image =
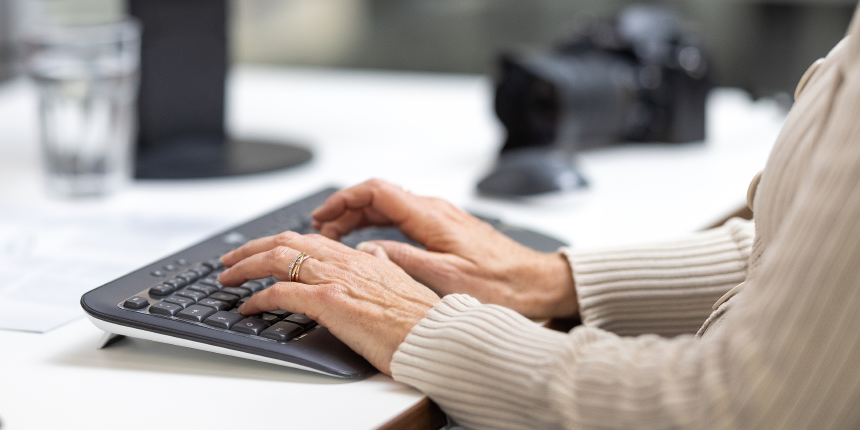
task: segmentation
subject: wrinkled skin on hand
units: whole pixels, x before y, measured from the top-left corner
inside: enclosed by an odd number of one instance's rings
[[[313,212],[314,225],[322,235],[335,240],[357,228],[368,226],[396,226],[405,234],[425,247],[426,251],[407,244],[390,241],[376,241],[362,244],[359,248],[368,252],[376,252],[380,247],[390,259],[408,273],[441,295],[453,293],[466,293],[485,303],[497,304],[511,308],[528,317],[570,317],[578,314],[578,307],[572,274],[566,258],[559,253],[541,253],[521,245],[500,233],[484,222],[440,199],[416,196],[392,184],[379,180],[371,180],[359,185],[337,192]]]
[[[416,196],[384,181],[372,180],[333,195],[312,214],[320,235],[300,235],[291,231],[254,240],[221,257],[228,268],[218,276],[223,285],[239,285],[248,280],[273,276],[281,282],[252,296],[239,310],[245,316],[278,309],[305,314],[317,321],[381,371],[390,374],[391,357],[413,328],[440,299],[438,294],[467,293],[483,302],[503,305],[531,317],[563,317],[577,315],[578,307],[571,271],[566,259],[559,253],[541,253],[522,246],[476,218],[442,200]],[[397,226],[405,234],[424,246],[424,250],[403,243],[388,241],[365,242],[356,251],[336,241],[357,227],[372,226]],[[290,266],[302,251],[311,256],[301,264],[297,279],[290,281]]]
[[[238,285],[248,280],[273,276],[281,282],[252,296],[239,310],[244,315],[252,315],[266,311],[280,309],[307,315],[329,329],[333,334],[383,372],[389,375],[391,358],[412,328],[440,298],[435,293],[414,280],[403,270],[379,253],[374,254],[358,251],[319,235],[300,235],[290,231],[281,234],[254,240],[223,256],[221,261],[229,268],[219,275],[219,281],[226,285]],[[297,282],[290,282],[289,266],[302,251],[313,257],[302,263]]]

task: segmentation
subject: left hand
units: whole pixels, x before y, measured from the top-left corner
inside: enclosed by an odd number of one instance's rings
[[[305,314],[327,328],[337,337],[381,371],[390,375],[390,364],[393,354],[415,325],[440,299],[434,292],[417,282],[378,251],[375,255],[355,250],[345,245],[319,235],[302,235],[291,231],[254,240],[224,255],[221,260],[229,268],[219,275],[219,282],[228,286],[241,284],[248,280],[273,276],[281,282],[252,296],[239,310],[245,316],[278,309]],[[297,282],[289,282],[289,266],[302,251],[311,257],[302,263]]]

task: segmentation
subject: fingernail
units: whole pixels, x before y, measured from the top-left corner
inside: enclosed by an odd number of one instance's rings
[[[370,242],[364,241],[366,242],[361,242],[356,245],[356,249],[363,252],[372,252],[372,251],[376,245],[371,242]]]
[[[244,315],[244,310],[246,307],[247,306],[243,303],[238,309],[239,313]]]

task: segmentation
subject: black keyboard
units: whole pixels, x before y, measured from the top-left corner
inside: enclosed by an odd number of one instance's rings
[[[217,281],[218,274],[224,269],[218,257],[249,240],[290,230],[302,233],[312,233],[310,213],[337,189],[329,188],[224,232],[133,272],[85,294],[80,301],[91,321],[106,332],[158,341],[323,373],[344,378],[362,378],[376,372],[370,364],[337,339],[326,329],[305,315],[276,311],[245,317],[238,313],[238,307],[252,295],[273,285],[277,280],[272,277],[249,281],[239,287],[226,287]],[[532,231],[508,225],[497,220],[481,217],[514,240],[541,251],[555,251],[563,242]],[[396,229],[372,227],[358,230],[342,238],[342,242],[353,247],[362,241],[385,239],[414,243]]]

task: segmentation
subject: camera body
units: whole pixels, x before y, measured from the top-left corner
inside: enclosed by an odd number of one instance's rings
[[[695,38],[683,30],[679,17],[670,9],[658,6],[633,6],[623,11],[614,22],[594,23],[564,39],[548,52],[525,51],[503,54],[500,59],[500,75],[496,85],[495,111],[508,131],[503,153],[514,149],[542,147],[579,148],[620,141],[659,142],[687,142],[703,140],[705,131],[705,101],[710,87],[708,63]]]

